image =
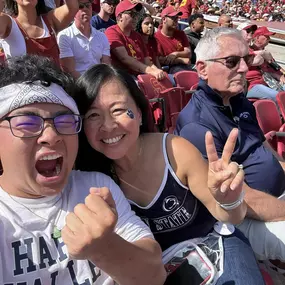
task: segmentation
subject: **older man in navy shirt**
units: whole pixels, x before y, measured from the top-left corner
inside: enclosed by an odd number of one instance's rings
[[[243,165],[245,173],[245,186],[246,194],[245,198],[248,205],[247,219],[239,227],[249,239],[254,250],[261,258],[281,259],[285,262],[285,233],[284,229],[285,223],[285,201],[275,198],[281,195],[285,189],[285,176],[283,168],[270,147],[266,142],[262,132],[258,125],[254,108],[243,93],[246,73],[253,59],[248,50],[248,46],[242,37],[240,31],[228,28],[217,28],[208,32],[199,43],[195,51],[197,56],[196,65],[200,80],[197,90],[188,104],[181,112],[177,121],[176,134],[182,136],[195,145],[206,159],[205,140],[206,131],[212,131],[218,154],[221,155],[224,146],[230,132],[233,128],[239,128],[239,134],[232,160]],[[275,223],[266,222],[279,221]]]

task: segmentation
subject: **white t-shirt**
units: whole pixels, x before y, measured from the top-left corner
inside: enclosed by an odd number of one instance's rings
[[[89,193],[89,188],[93,186],[97,187],[101,187],[105,186],[109,188],[116,203],[118,214],[118,220],[115,231],[126,240],[132,242],[140,239],[144,237],[153,237],[150,231],[144,223],[131,211],[130,206],[117,185],[107,176],[101,173],[89,172],[72,171],[67,185],[61,194],[56,196],[37,199],[27,199],[16,197],[11,197],[0,187],[0,285],[66,285],[81,284],[112,285],[116,283],[104,272],[87,260],[73,260],[69,258],[66,245],[63,243],[62,238],[54,239],[50,236],[55,223],[60,230],[64,226],[67,213],[73,211],[74,207],[79,203],[84,203],[84,199]]]
[[[4,39],[3,38],[1,42],[6,58],[10,58],[12,57],[25,55],[27,51],[26,50],[26,45],[24,37],[19,28],[15,20],[10,16],[8,17],[10,17],[12,21],[12,25],[11,30],[9,36]],[[43,33],[39,38],[45,38],[50,36],[48,28],[45,23],[41,16],[42,25],[44,30]]]
[[[79,31],[75,25],[75,22],[71,26],[65,29],[58,33],[57,38],[58,44],[60,51],[60,58],[74,57],[75,63],[75,70],[81,74],[87,70],[87,69],[96,64],[99,64],[103,55],[110,56],[110,45],[108,40],[105,34],[95,29],[91,26],[91,35],[89,39]]]

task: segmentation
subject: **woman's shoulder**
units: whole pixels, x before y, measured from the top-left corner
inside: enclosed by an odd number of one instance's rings
[[[201,156],[201,154],[197,148],[191,143],[189,141],[182,137],[170,134],[167,137],[167,151],[170,161],[178,165],[181,164],[187,164],[191,167],[191,162],[195,161],[195,157],[196,158]]]

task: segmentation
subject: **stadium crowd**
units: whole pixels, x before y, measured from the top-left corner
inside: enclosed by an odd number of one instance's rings
[[[281,122],[282,105],[277,107],[279,95],[285,91],[285,71],[266,48],[275,33],[250,21],[284,21],[285,0],[234,0],[230,1],[168,0],[151,1],[131,0],[0,0],[0,232],[0,284],[43,284],[160,285],[200,284],[208,280],[207,284],[268,285],[271,280],[259,263],[265,264],[265,269],[272,268],[283,278],[285,262],[285,200],[285,157],[278,147],[277,139],[265,136],[252,101],[266,101],[273,105]],[[217,27],[209,30],[205,26],[206,14],[218,16]],[[243,18],[238,26],[234,26],[233,19]],[[179,82],[179,75],[184,75],[184,82]]]

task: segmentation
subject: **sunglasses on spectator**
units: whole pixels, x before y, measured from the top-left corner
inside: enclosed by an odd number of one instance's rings
[[[90,2],[82,3],[83,2],[79,3],[79,9],[88,8],[90,8],[92,5]]]
[[[226,66],[227,68],[232,69],[236,68],[239,64],[242,58],[244,60],[247,65],[247,66],[251,66],[253,62],[254,58],[255,55],[247,54],[249,55],[242,56],[244,57],[238,56],[231,56],[219,58],[205,60],[208,61],[219,62]]]
[[[125,13],[123,14],[127,14],[131,16],[129,17],[136,18],[134,17],[138,16],[138,12],[134,10],[128,10],[123,12]]]

